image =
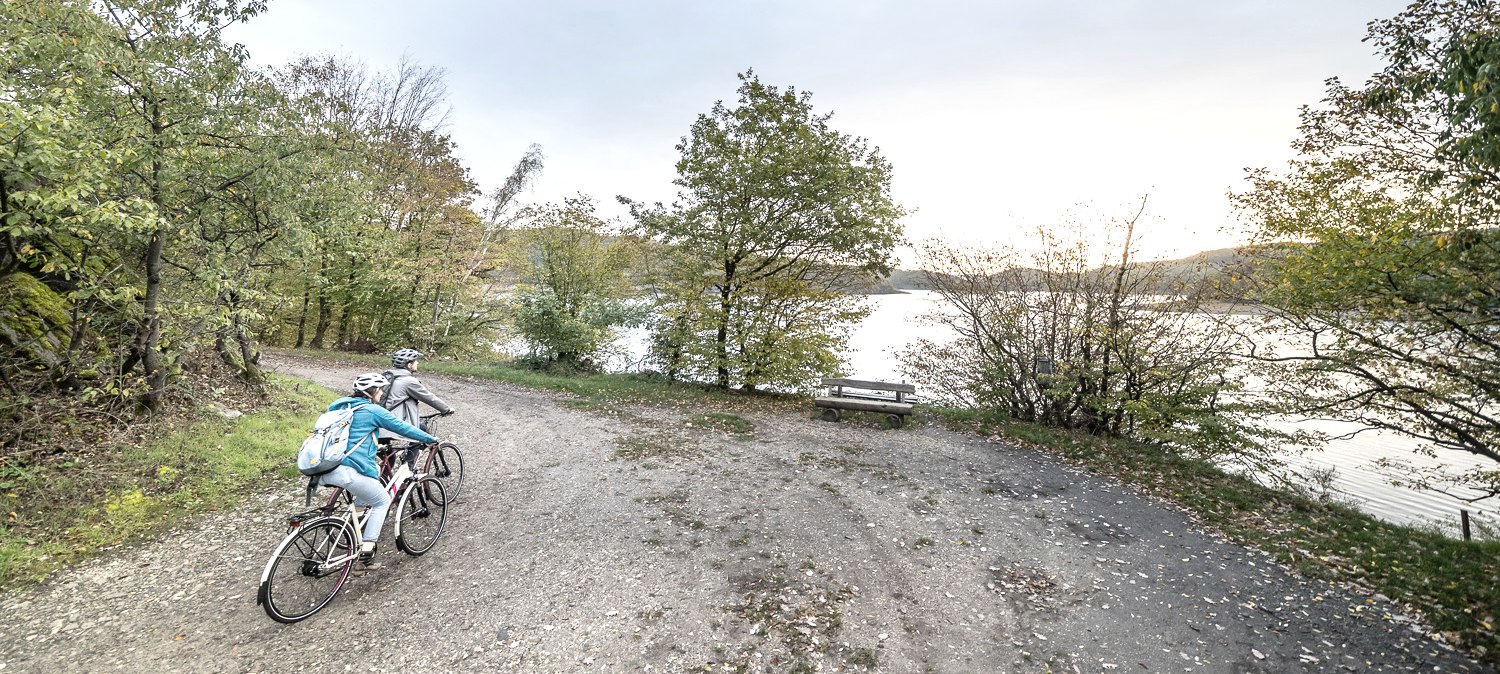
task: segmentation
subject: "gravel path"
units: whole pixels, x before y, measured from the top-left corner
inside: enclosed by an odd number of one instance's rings
[[[439,431],[465,449],[469,474],[442,539],[428,556],[409,559],[384,542],[385,570],[352,581],[335,601],[309,621],[288,627],[270,621],[254,602],[260,569],[283,530],[281,517],[301,508],[300,484],[249,497],[238,511],[205,516],[151,544],[115,553],[59,576],[42,587],[0,597],[0,672],[454,672],[1262,672],[1493,671],[1424,638],[1392,605],[1288,574],[1269,557],[1201,533],[1183,515],[1122,487],[1027,451],[933,428],[888,431],[850,423],[830,424],[799,414],[739,412],[755,429],[740,436],[688,423],[698,411],[642,407],[606,412],[586,410],[562,396],[484,381],[423,375],[424,382],[460,410]],[[282,357],[272,358],[275,369],[341,389],[360,366]]]

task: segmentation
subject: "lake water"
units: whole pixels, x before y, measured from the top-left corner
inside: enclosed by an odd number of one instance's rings
[[[1381,518],[1397,523],[1435,527],[1451,535],[1458,535],[1461,509],[1468,509],[1475,520],[1500,526],[1500,516],[1492,512],[1496,509],[1466,505],[1452,496],[1394,486],[1373,465],[1380,458],[1406,459],[1419,465],[1436,465],[1438,460],[1412,453],[1416,442],[1390,433],[1367,431],[1349,439],[1331,441],[1319,450],[1284,456],[1288,464],[1301,472],[1335,469],[1329,489],[1331,496]],[[917,338],[941,336],[943,329],[921,323],[921,316],[937,308],[936,294],[929,291],[911,291],[901,294],[869,296],[874,311],[850,333],[846,375],[852,378],[903,382],[897,354]],[[619,341],[617,355],[609,360],[613,370],[638,369],[645,342],[644,332],[634,330]],[[1452,454],[1443,460],[1460,467],[1483,465],[1483,458]],[[1355,427],[1322,422],[1316,429],[1334,434],[1346,433]]]

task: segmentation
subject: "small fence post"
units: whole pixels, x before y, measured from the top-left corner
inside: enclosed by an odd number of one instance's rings
[[[1463,540],[1470,542],[1471,538],[1470,517],[1469,512],[1465,509],[1461,509],[1461,523]]]

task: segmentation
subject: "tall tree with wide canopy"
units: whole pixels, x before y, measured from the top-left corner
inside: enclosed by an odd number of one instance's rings
[[[901,236],[902,209],[890,196],[891,165],[863,139],[840,133],[829,125],[831,114],[815,114],[809,93],[765,85],[749,70],[740,75],[739,103],[732,107],[718,101],[708,113],[700,115],[678,146],[678,201],[669,208],[628,203],[644,234],[670,247],[659,288],[659,319],[654,338],[657,357],[669,372],[710,380],[721,388],[770,386],[806,388],[811,377],[837,370],[838,334],[866,311],[843,290],[889,272],[892,251]]]
[[[490,206],[482,216],[473,206],[477,190],[455,153],[455,144],[442,130],[447,108],[443,71],[404,59],[394,71],[370,73],[361,63],[324,55],[299,58],[278,73],[278,81],[308,121],[309,141],[335,160],[304,168],[311,180],[298,205],[301,226],[288,250],[289,263],[265,281],[278,291],[267,295],[297,299],[276,304],[262,334],[275,343],[362,350],[414,346],[433,354],[483,349],[505,315],[491,285],[517,196],[542,168],[541,148],[528,149],[505,184],[490,195]]]
[[[156,226],[156,212],[149,202],[125,188],[119,168],[132,158],[131,150],[120,146],[98,118],[93,95],[110,85],[105,64],[111,51],[110,27],[103,17],[54,2],[38,1],[12,4],[0,16],[0,33],[6,37],[0,52],[0,381],[5,385],[7,404],[0,405],[0,419],[10,424],[36,415],[23,404],[28,383],[22,380],[44,371],[53,386],[70,390],[105,369],[120,345],[119,333],[133,333],[129,317],[139,298],[132,284],[135,265],[123,257],[123,250]]]
[[[1359,89],[1331,78],[1323,104],[1303,110],[1298,156],[1284,174],[1251,171],[1252,190],[1232,197],[1256,228],[1261,252],[1254,293],[1272,312],[1254,343],[1280,345],[1253,353],[1280,412],[1340,420],[1411,436],[1428,455],[1480,457],[1476,468],[1434,471],[1394,465],[1409,482],[1475,500],[1500,494],[1500,268],[1500,80],[1500,14],[1493,3],[1420,0],[1392,19],[1371,22],[1367,39],[1387,63]]]
[[[132,391],[147,408],[158,409],[178,360],[206,334],[232,335],[233,299],[221,291],[228,279],[217,266],[188,262],[212,248],[238,258],[248,240],[274,238],[277,225],[266,218],[266,196],[248,193],[276,183],[275,172],[293,150],[278,137],[273,121],[280,103],[274,88],[244,66],[244,50],[222,41],[221,29],[263,10],[263,2],[233,0],[187,3],[176,0],[117,0],[85,4],[45,0],[22,0],[6,6],[4,32],[10,44],[2,51],[6,101],[31,119],[11,138],[30,166],[16,164],[15,185],[42,189],[74,180],[61,194],[79,207],[57,208],[62,202],[23,204],[7,195],[7,221],[32,223],[9,233],[37,241],[54,252],[39,266],[27,264],[29,273],[58,290],[87,321],[71,321],[68,354],[55,378],[72,387],[77,375],[107,371],[119,376],[95,391],[113,395]],[[72,135],[71,160],[46,154],[49,127]],[[82,228],[67,223],[88,212],[130,214],[93,220],[99,226]],[[120,357],[118,362],[100,363],[83,355],[86,348]],[[61,126],[34,124],[53,112]]]

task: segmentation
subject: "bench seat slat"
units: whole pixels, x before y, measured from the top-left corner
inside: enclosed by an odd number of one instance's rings
[[[815,406],[820,407],[905,415],[910,414],[914,406],[908,403],[884,402],[844,397],[826,396],[815,398]]]
[[[840,386],[872,390],[878,390],[909,393],[915,393],[916,389],[915,384],[907,383],[896,383],[840,378],[823,378],[821,386],[828,387]]]
[[[867,400],[889,402],[907,402],[909,399],[897,399],[897,395],[904,395],[906,394],[888,395],[875,392],[851,391],[845,390],[837,395],[831,395],[827,397],[834,397],[860,399]]]

